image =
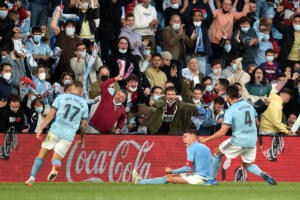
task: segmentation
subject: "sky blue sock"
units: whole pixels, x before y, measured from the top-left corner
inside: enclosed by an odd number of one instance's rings
[[[248,171],[258,176],[262,176],[260,175],[263,173],[261,169],[255,164],[251,164],[245,169]]]
[[[41,167],[43,163],[43,160],[45,159],[37,157],[34,162],[32,168],[31,172],[31,176],[36,177],[36,175]]]
[[[217,174],[221,164],[222,160],[222,156],[220,156],[216,154],[214,154],[214,156],[212,160],[211,171],[211,179],[216,179]]]
[[[158,178],[154,178],[152,179],[141,180],[137,183],[139,184],[165,184],[167,183],[166,178],[167,177],[162,177]]]
[[[53,168],[57,163],[60,167],[61,165],[61,161],[59,160],[53,160],[52,163]]]

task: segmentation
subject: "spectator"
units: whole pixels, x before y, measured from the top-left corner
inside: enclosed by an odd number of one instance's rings
[[[274,20],[274,24],[275,28],[277,28],[279,32],[283,34],[282,45],[281,49],[285,49],[281,51],[280,51],[279,55],[277,59],[281,68],[284,69],[285,66],[290,66],[300,61],[300,57],[299,48],[300,44],[299,40],[300,36],[300,14],[294,15],[293,20],[293,26],[289,26],[282,24],[282,21],[280,17],[280,13],[283,12],[283,6],[278,6],[276,14]]]
[[[196,110],[196,106],[192,104],[185,103],[176,99],[176,95],[177,95],[175,87],[167,87],[165,91],[165,97],[163,97],[152,105],[156,108],[156,110],[148,121],[147,125],[151,134],[173,134],[180,133],[184,130],[185,126],[193,124],[183,117],[185,112],[191,112]]]
[[[277,79],[279,72],[280,74],[280,69],[277,63],[274,62],[275,56],[274,58],[274,53],[273,49],[268,49],[265,53],[266,60],[267,62],[261,64],[260,67],[261,68],[266,72],[268,79],[269,83],[272,83],[272,81]]]
[[[70,73],[64,72],[61,77],[59,82],[60,86],[58,89],[60,90],[56,91],[56,92],[58,95],[66,93],[68,92],[66,92],[69,87],[72,83],[73,81],[72,74]]]
[[[32,79],[34,83],[36,86],[36,90],[39,94],[44,93],[47,91],[49,91],[52,87],[50,83],[46,81],[46,71],[44,66],[41,65],[35,68],[34,67]]]
[[[300,133],[298,129],[295,130],[297,131],[293,131],[292,128],[295,123],[297,120],[297,113],[292,113],[288,116],[287,123],[287,129],[292,131],[294,133],[292,134],[299,135]]]
[[[12,69],[11,65],[7,63],[2,63],[0,66],[0,72],[1,70],[0,79],[0,109],[6,106],[7,98],[11,93],[12,91],[12,85],[11,81]]]
[[[151,85],[151,88],[155,86],[160,86],[158,87],[164,88],[164,86],[167,80],[167,76],[166,75],[163,71],[160,70],[162,59],[160,54],[154,54],[153,56],[152,54],[151,66],[145,72],[145,74],[149,80]]]
[[[47,44],[48,44],[49,48],[50,46],[50,42],[48,26],[44,24],[42,24],[41,26],[40,24],[41,33],[41,37],[42,35],[41,41]]]
[[[232,3],[231,0],[224,0],[222,4],[222,8],[213,11],[214,17],[213,23],[212,24],[212,28],[210,40],[214,55],[211,59],[216,59],[220,58],[223,49],[220,45],[220,42],[223,36],[226,35],[226,39],[230,39],[232,37],[233,25],[234,21],[237,20],[246,15],[249,9],[249,0],[245,0],[245,4],[243,9],[242,12],[229,11],[231,10]]]
[[[165,16],[164,25],[166,26],[170,25],[170,21],[172,16],[175,15],[179,15],[181,18],[186,11],[187,11],[187,6],[188,8],[189,2],[187,0],[183,0],[183,2],[181,6],[180,4],[180,0],[170,0],[170,7],[166,8],[164,12],[164,18]]]
[[[256,56],[255,61],[256,65],[260,66],[262,63],[266,62],[265,54],[268,49],[273,49],[273,45],[272,44],[269,40],[270,40],[270,28],[263,26],[261,26],[259,27],[261,36],[259,39],[259,46],[256,52]]]
[[[217,96],[221,96],[221,97],[225,98],[226,94],[227,87],[229,86],[229,81],[227,79],[221,78],[220,78],[215,85],[215,91],[217,95]]]
[[[292,91],[286,88],[283,88],[279,94],[279,95],[274,94],[276,93],[271,93],[269,97],[270,101],[270,103],[266,111],[262,114],[261,119],[260,127],[259,130],[259,134],[262,135],[276,135],[280,133],[282,133],[290,135],[293,133],[287,129],[286,125],[282,123],[282,113],[283,105],[287,103],[288,103],[292,96]]]
[[[0,3],[0,37],[1,43],[0,41],[1,47],[6,45],[9,40],[10,36],[12,35],[13,31],[17,31],[17,30],[14,23],[8,16],[8,8],[7,4],[3,3]]]
[[[254,64],[249,64],[251,65],[248,65],[245,71],[251,76],[252,72],[258,67]]]
[[[264,100],[270,94],[272,87],[269,83],[268,85],[266,73],[260,68],[256,68],[251,75],[250,83],[249,81],[245,86],[249,95],[249,99],[250,99],[252,103],[254,103],[260,99],[260,100]]]
[[[109,51],[113,51],[116,42],[120,33],[121,27],[121,18],[122,12],[121,8],[133,1],[131,0],[104,0],[98,2],[101,4],[100,9],[100,19],[99,32],[99,36],[101,47],[101,57],[105,64],[108,58],[109,52]]]
[[[80,43],[78,44],[77,45],[77,50],[75,53],[77,57],[72,58],[70,61],[70,65],[75,77],[75,80],[79,80],[82,82],[86,73],[86,71],[88,67],[89,60],[90,60],[92,56],[91,55],[87,53],[87,51],[86,47],[84,43]],[[87,91],[89,92],[92,84],[97,81],[97,72],[99,69],[103,64],[101,59],[98,54],[99,50],[97,46],[95,47],[97,52],[96,59],[94,63],[91,68],[90,72],[89,72],[86,84]],[[92,47],[94,48],[93,44]]]
[[[187,48],[192,47],[193,43],[193,41],[197,36],[194,30],[193,34],[189,37],[187,36],[184,30],[184,26],[181,22],[180,16],[174,14],[171,18],[170,25],[165,27],[163,31],[163,50],[165,51],[169,51],[174,59],[181,62],[181,65],[179,69],[180,70],[186,62],[187,56]]]
[[[49,7],[49,4],[50,0],[32,0],[30,1],[31,9],[31,25],[32,27],[37,26],[42,24],[46,24],[47,20],[48,11]]]
[[[293,125],[291,129],[292,133],[295,134],[300,135],[299,131],[300,123],[300,115],[298,115],[298,117],[294,124]]]
[[[116,81],[120,81],[122,80],[121,76],[116,76],[118,77],[108,79],[101,84],[101,101],[97,109],[94,114],[91,118],[90,120],[90,124],[101,133],[107,133],[111,132],[114,127],[115,122],[116,126],[114,131],[112,131],[116,134],[120,134],[120,131],[124,125],[124,123],[126,119],[126,113],[125,108],[122,104],[126,101],[127,95],[126,91],[122,90],[120,90],[114,94],[109,92],[109,85],[115,82]]]
[[[212,80],[212,78],[208,76],[207,76],[202,79],[202,85],[206,86],[205,87],[205,92],[203,96],[204,104],[208,104],[212,102],[216,97],[217,96],[215,92],[214,91],[214,86]]]
[[[61,76],[63,72],[72,72],[72,70],[70,64],[70,59],[74,56],[74,52],[76,51],[77,44],[81,43],[81,41],[76,35],[75,37],[76,28],[76,24],[73,20],[69,20],[65,22],[64,27],[64,31],[61,31],[59,27],[57,26],[57,22],[61,14],[61,9],[58,6],[51,22],[51,27],[53,31],[56,36],[55,47],[60,47],[61,51],[60,59],[58,64],[55,69],[52,79],[53,82],[58,81]]]
[[[70,4],[70,12],[75,13],[80,19],[76,27],[76,35],[77,35],[82,39],[95,40],[95,38],[94,34],[96,30],[96,25],[94,21],[94,20],[99,18],[100,16],[100,9],[98,8],[92,8],[89,4],[89,0],[81,0],[80,2],[79,0],[79,5],[77,9],[74,5],[71,6]]]
[[[120,37],[117,42],[116,44],[117,44],[111,55],[109,57],[107,61],[107,65],[110,67],[111,71],[111,77],[115,77],[116,76],[120,73],[119,69],[118,60],[122,60],[126,62],[124,74],[124,76],[127,72],[127,77],[132,73],[137,75],[138,76],[140,75],[140,71],[137,59],[132,53],[132,51],[129,45],[131,45],[130,44],[129,40],[125,37]],[[119,82],[121,88],[125,88],[126,86],[126,81],[123,81]]]
[[[29,110],[30,110],[30,116],[28,117],[29,133],[35,133],[38,131],[42,124],[44,120],[45,119],[43,115],[44,107],[44,106],[41,100],[40,99],[36,99],[31,102],[31,106]]]
[[[191,92],[190,87],[191,82],[187,80],[185,81],[184,82],[182,94],[182,100],[187,103],[191,103],[196,105],[200,105],[203,104],[203,100],[202,98],[205,88],[205,87],[199,84],[198,84],[194,87],[193,88]]]
[[[123,27],[121,30],[120,36],[118,37],[126,37],[130,42],[130,46],[133,51],[132,52],[133,55],[138,55],[142,57],[142,54],[144,50],[148,51],[144,48],[147,46],[148,46],[149,40],[147,39],[142,42],[142,38],[140,34],[136,31],[135,24],[135,20],[134,15],[130,14],[125,17],[126,27]],[[146,52],[144,55],[147,54]]]
[[[213,72],[208,75],[209,76],[212,78],[213,85],[215,85],[218,79],[223,78],[224,78],[224,76],[222,72],[221,64],[220,60],[217,59],[217,60],[212,61],[211,64],[211,70]]]
[[[33,27],[31,31],[31,38],[26,41],[26,48],[33,56],[35,60],[38,64],[42,64],[45,65],[50,66],[47,62],[53,55],[53,53],[48,44],[43,42],[42,39],[42,31],[40,27],[38,25],[37,27]]]
[[[186,26],[186,33],[188,37],[191,37],[194,32],[195,32],[197,36],[193,43],[193,47],[187,49],[188,53],[189,56],[194,55],[195,55],[198,61],[199,65],[199,71],[204,75],[208,74],[209,69],[207,67],[207,61],[208,57],[212,56],[213,54],[211,47],[210,40],[209,42],[208,30],[213,20],[213,14],[211,9],[209,5],[206,0],[206,2],[204,5],[205,10],[196,9],[193,13],[193,20],[189,23]],[[203,17],[204,13],[208,13],[207,14],[206,18]]]
[[[199,70],[199,64],[197,59],[195,58],[197,57],[191,57],[188,62],[188,66],[187,67],[191,73],[193,79],[192,81],[191,88],[195,86],[200,83],[201,83],[202,79],[204,76]]]
[[[101,67],[100,67],[98,76],[98,80],[92,84],[91,89],[89,94],[89,98],[92,99],[93,99],[100,95],[101,91],[101,84],[105,81],[110,78],[110,68],[108,66],[104,65]],[[114,82],[114,90],[117,92],[120,88],[118,82]]]
[[[155,47],[154,30],[157,26],[158,25],[157,14],[156,10],[153,6],[149,5],[151,4],[151,0],[143,0],[142,3],[138,4],[133,10],[133,14],[136,20],[135,21],[136,31],[141,35],[143,40],[147,39],[150,41],[151,49],[151,54],[155,53]]]
[[[251,64],[255,63],[255,59],[256,51],[259,45],[258,46],[258,41],[257,36],[255,30],[251,28],[250,24],[250,20],[247,16],[240,18],[239,23],[240,29],[235,32],[232,37],[232,41],[233,49],[236,53],[242,52],[242,56],[243,60],[242,59],[243,69],[245,69],[250,64]]]

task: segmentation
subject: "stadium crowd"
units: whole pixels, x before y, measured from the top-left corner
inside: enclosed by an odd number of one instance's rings
[[[199,135],[210,135],[220,128],[226,109],[231,106],[226,100],[226,88],[233,84],[240,89],[241,101],[249,101],[255,108],[260,119],[259,134],[265,135],[284,134],[292,135],[299,134],[300,86],[300,0],[175,0],[19,0],[0,0],[0,49],[1,53],[0,96],[0,132],[6,132],[10,126],[15,126],[17,132],[36,133],[51,108],[51,104],[57,96],[68,92],[72,80],[80,80],[84,86],[83,96],[89,106],[89,122],[88,133],[142,134],[178,134],[188,129],[196,128]]]

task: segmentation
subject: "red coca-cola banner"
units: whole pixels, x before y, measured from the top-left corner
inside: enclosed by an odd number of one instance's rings
[[[74,143],[66,156],[62,162],[62,167],[56,180],[66,182],[94,181],[97,182],[126,182],[131,181],[131,173],[135,167],[143,178],[150,178],[163,176],[165,167],[178,168],[184,165],[186,158],[186,148],[183,143],[181,136],[145,136],[123,135],[87,135],[85,147],[79,146]],[[270,174],[278,181],[300,181],[300,153],[299,151],[300,137],[293,138],[289,137],[279,138],[263,137],[261,141],[262,145],[257,144],[257,155],[256,162],[260,168]],[[11,153],[9,161],[0,159],[0,182],[21,182],[26,180],[30,175],[32,164],[40,149],[41,142],[36,139],[34,135],[18,134],[18,147]],[[219,180],[234,181],[262,181],[261,178],[256,176],[241,169],[241,159],[227,160],[223,157],[223,162],[217,178]],[[46,181],[47,176],[51,169],[51,159],[52,153],[45,160],[43,165],[37,176],[37,181]],[[223,141],[228,137],[220,138],[222,139],[207,143],[212,152]],[[3,133],[0,137],[1,144],[3,140]],[[80,135],[75,138],[79,139]]]

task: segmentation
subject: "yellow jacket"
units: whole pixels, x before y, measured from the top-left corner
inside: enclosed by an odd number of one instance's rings
[[[269,97],[270,99],[270,103],[266,111],[262,114],[261,119],[260,128],[260,132],[270,132],[277,133],[281,132],[284,133],[288,133],[288,129],[287,129],[285,124],[282,123],[282,115],[283,103],[281,97],[276,94],[272,92],[271,92]]]

